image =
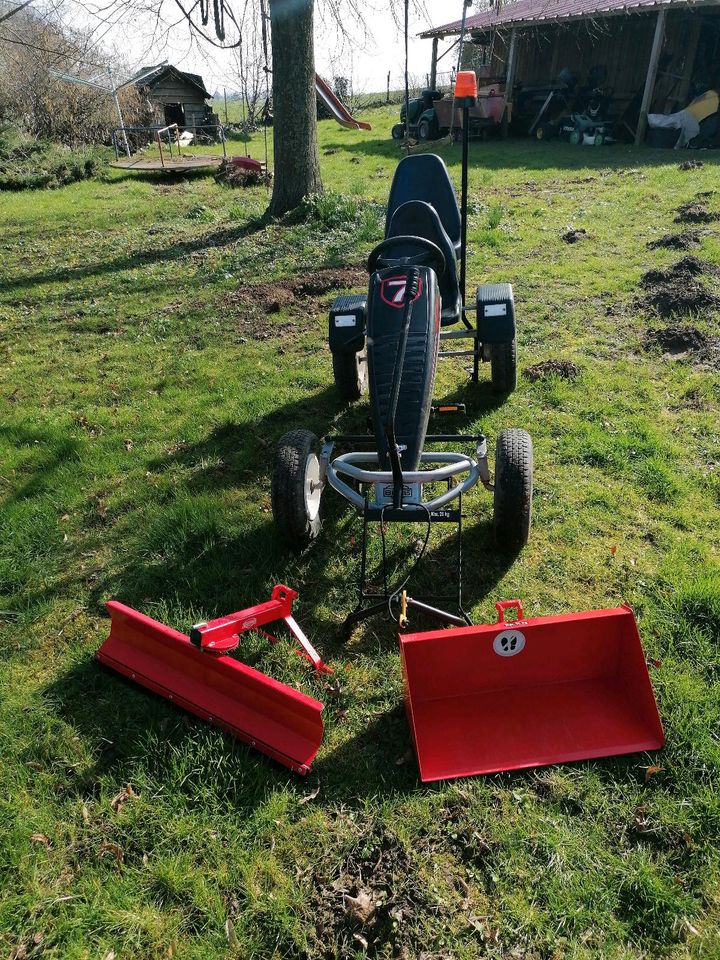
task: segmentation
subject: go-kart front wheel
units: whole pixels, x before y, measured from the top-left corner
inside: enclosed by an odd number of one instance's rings
[[[528,540],[532,517],[533,473],[533,449],[531,437],[523,429],[506,429],[499,434],[496,445],[494,502],[494,523],[496,543],[499,548],[512,553],[522,548]]]
[[[321,528],[320,509],[323,484],[321,480],[318,439],[311,431],[300,429],[285,433],[278,445],[272,478],[271,496],[272,512],[275,525],[281,536],[295,548],[302,548],[317,538]]]

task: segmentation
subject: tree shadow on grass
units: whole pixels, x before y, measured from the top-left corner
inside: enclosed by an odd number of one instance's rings
[[[109,183],[121,183],[125,181],[140,182],[159,187],[165,187],[182,186],[185,182],[189,184],[206,179],[215,172],[210,168],[200,168],[183,172],[171,171],[135,169],[116,167],[112,167],[112,173]]]
[[[80,661],[46,687],[43,693],[54,705],[58,714],[71,725],[94,758],[92,764],[68,773],[65,793],[85,799],[99,796],[103,778],[109,777],[120,783],[144,781],[160,784],[163,792],[180,795],[200,804],[216,801],[224,807],[250,811],[263,802],[283,781],[292,781],[293,775],[281,766],[222,731],[205,723],[162,698],[103,666],[93,658]]]
[[[163,784],[168,791],[217,793],[217,798],[237,809],[252,810],[283,782],[294,782],[299,794],[308,789],[274,762],[95,662],[85,656],[43,691],[91,750],[96,760],[70,786],[80,796],[93,796],[100,788],[100,780],[108,774],[125,781],[141,776]],[[339,670],[340,665],[366,652],[364,638],[348,649],[326,607],[327,592],[337,587],[328,568],[336,551],[337,528],[331,517],[323,539],[301,561],[305,572],[302,582],[283,575],[284,548],[275,539],[269,522],[224,546],[223,553],[199,562],[193,543],[187,540],[187,553],[178,550],[174,567],[144,565],[130,555],[118,586],[122,600],[142,608],[144,604],[133,599],[149,593],[155,597],[173,595],[189,606],[201,602],[211,613],[220,614],[266,599],[268,579],[287,580],[301,590],[299,621],[324,656]],[[314,769],[323,786],[323,799],[347,802],[373,796],[416,792],[418,784],[409,731],[401,704],[389,707],[356,701],[348,704],[373,713],[372,720],[359,732],[326,753],[322,748]],[[464,546],[473,571],[465,583],[468,608],[489,594],[514,558],[498,556],[492,547],[491,524],[480,522],[467,529]],[[379,620],[372,622],[372,646],[392,655],[397,643],[395,623]],[[446,541],[428,556],[426,573],[435,577],[446,561]],[[327,704],[328,736],[333,738],[340,714],[333,710],[332,693],[316,695]],[[265,559],[259,567],[244,568],[239,576],[235,561],[245,563],[261,542]],[[412,630],[438,628],[436,623],[413,615]],[[314,683],[311,672],[299,687]],[[181,768],[188,765],[188,783]],[[174,624],[187,631],[190,623]],[[273,566],[279,574],[267,577]]]
[[[58,429],[54,430],[23,426],[15,424],[12,426],[0,425],[0,441],[14,448],[27,448],[35,462],[32,470],[22,470],[25,479],[12,487],[9,495],[5,487],[0,488],[0,503],[7,504],[27,500],[53,490],[59,474],[69,462],[80,460],[82,445],[77,438],[64,434]]]
[[[640,164],[644,166],[664,166],[676,163],[677,157],[670,156],[672,151],[642,147],[638,148],[630,144],[619,144],[600,150],[584,150],[558,141],[541,143],[529,138],[516,137],[506,140],[491,138],[482,142],[470,142],[470,168],[477,170],[521,170],[530,173],[546,170],[568,171],[594,169],[604,172],[611,172]],[[356,157],[361,155],[369,160],[400,162],[407,155],[402,146],[388,138],[387,140],[365,139],[354,142],[338,141],[329,145],[334,152],[349,153]],[[450,144],[444,138],[428,145],[431,152],[441,156],[450,169],[460,168],[462,156],[461,144]],[[359,178],[365,173],[361,164],[354,170]]]
[[[219,425],[198,443],[185,444],[148,464],[150,474],[182,473],[182,483],[173,499],[138,525],[133,516],[124,535],[124,561],[110,583],[106,580],[95,588],[94,600],[97,604],[109,591],[129,604],[156,604],[168,595],[185,608],[201,604],[204,611],[224,613],[253,604],[277,581],[302,586],[302,607],[322,619],[322,640],[328,640],[343,617],[328,620],[321,610],[334,605],[346,610],[355,603],[362,521],[341,497],[328,488],[323,499],[324,528],[318,542],[302,554],[293,553],[275,532],[270,516],[270,481],[277,442],[286,431],[303,426],[320,437],[340,433],[367,434],[370,448],[374,443],[367,427],[368,408],[364,403],[338,409],[335,391],[330,387],[277,408],[256,420]],[[472,584],[495,583],[508,566],[496,557],[490,520],[491,500],[479,488],[464,502],[465,511],[485,499],[486,522],[466,524],[463,541],[466,570],[466,600],[472,607],[479,599]],[[240,530],[222,521],[221,506],[206,499],[223,490],[247,490],[263,512]],[[422,567],[428,571],[425,582],[443,576],[455,566],[455,538],[447,528],[437,526]],[[503,402],[486,384],[465,384],[458,393],[474,416]],[[405,568],[412,565],[413,535],[400,549],[400,564]],[[407,526],[424,536],[423,524]],[[373,529],[375,548],[378,542],[376,525]],[[419,579],[420,589],[431,586]],[[446,429],[442,423],[432,429]]]
[[[132,270],[150,265],[173,262],[209,248],[229,246],[263,229],[267,222],[261,218],[253,218],[246,223],[236,227],[218,229],[209,233],[205,232],[188,240],[179,241],[161,246],[156,245],[111,259],[75,267],[57,267],[31,274],[24,274],[13,279],[7,279],[3,285],[5,290],[34,287],[46,283],[69,282]]]
[[[333,388],[281,405],[257,420],[221,424],[196,444],[184,445],[149,464],[150,473],[181,472],[179,489],[140,510],[134,504],[112,533],[117,547],[113,570],[89,585],[88,609],[99,613],[108,595],[186,632],[193,621],[229,613],[266,600],[275,581],[300,589],[297,619],[324,657],[336,664],[368,653],[369,644],[392,656],[396,645],[396,624],[381,619],[357,630],[349,647],[339,625],[354,604],[360,523],[354,512],[329,490],[325,499],[325,528],[317,544],[301,555],[291,553],[275,533],[269,511],[269,480],[276,441],[285,431],[301,425],[321,436],[330,430],[364,433],[367,406],[356,405],[338,410]],[[175,789],[171,767],[177,757],[188,756],[235,808],[248,809],[261,802],[288,774],[272,762],[85,657],[46,689],[59,712],[92,748],[96,761],[75,784],[79,794],[92,794],[103,775],[114,772],[131,779],[137,769]],[[374,717],[365,730],[317,761],[325,796],[340,799],[417,790],[417,775],[409,757],[410,737],[400,708],[391,708]],[[474,520],[483,492],[476,490],[463,506],[471,515],[464,529],[465,603],[467,610],[489,595],[515,558],[495,551],[488,496],[483,519]],[[439,529],[412,587],[418,596],[441,582],[453,592],[455,544],[450,530]],[[245,521],[224,514],[228,505],[212,495],[225,490],[248,490],[265,507]],[[499,403],[488,387],[466,384],[468,402],[478,411]],[[415,533],[400,544],[399,566],[413,564]],[[413,614],[413,630],[438,627],[433,621]],[[66,595],[70,584],[67,580],[51,588]],[[222,773],[214,773],[213,757]]]

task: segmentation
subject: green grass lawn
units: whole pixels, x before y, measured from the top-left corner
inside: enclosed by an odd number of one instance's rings
[[[402,683],[393,627],[378,619],[342,643],[337,627],[354,603],[358,524],[332,494],[320,543],[304,556],[291,556],[273,534],[268,493],[274,443],[294,425],[324,433],[365,424],[364,404],[344,409],[334,395],[326,335],[328,294],[291,300],[283,284],[326,268],[356,270],[382,235],[383,206],[400,150],[388,137],[397,109],[373,112],[373,133],[319,124],[324,186],[342,196],[314,203],[293,223],[265,223],[266,189],[231,190],[200,174],[176,181],[118,171],[58,190],[0,195],[0,955],[16,958],[400,957],[406,959],[720,957],[720,564],[720,384],[717,354],[670,356],[648,343],[648,331],[686,324],[717,337],[718,313],[662,318],[643,307],[642,273],[671,265],[684,254],[646,244],[683,228],[673,223],[677,206],[706,191],[709,211],[720,211],[720,166],[710,153],[701,168],[681,172],[677,153],[617,147],[591,149],[530,141],[472,144],[469,280],[514,282],[518,305],[521,370],[553,358],[577,365],[577,379],[521,377],[517,392],[500,405],[484,382],[473,388],[461,363],[441,364],[436,394],[468,403],[464,432],[485,429],[492,443],[503,426],[527,427],[535,439],[536,481],[532,542],[512,563],[493,550],[490,497],[479,489],[466,499],[466,600],[476,622],[493,621],[495,599],[521,597],[530,616],[632,603],[647,653],[663,664],[651,670],[668,741],[662,752],[424,786],[419,783],[402,705]],[[115,597],[179,628],[266,599],[276,581],[299,588],[298,620],[336,671],[327,684],[311,676],[285,643],[271,649],[249,638],[252,661],[326,702],[326,736],[312,772],[305,780],[100,667],[92,655],[109,631],[103,602]],[[720,265],[720,236],[709,231],[692,254]],[[459,147],[439,147],[459,183]],[[432,541],[429,569],[442,570],[443,543]],[[570,225],[588,231],[575,245],[560,239]],[[249,147],[261,158],[262,133]]]

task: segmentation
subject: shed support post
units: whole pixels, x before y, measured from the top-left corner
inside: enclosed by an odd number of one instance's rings
[[[686,64],[683,73],[683,78],[677,92],[678,99],[681,105],[687,100],[693,75],[702,26],[702,19],[700,15],[694,15],[692,18],[686,50]]]
[[[432,44],[432,54],[430,78],[430,88],[434,90],[437,84],[437,73],[438,49],[439,37],[434,37]]]
[[[658,12],[656,22],[652,48],[639,116],[635,139],[635,145],[642,145],[647,129],[647,117],[651,104],[656,82],[658,66],[663,43],[666,13],[665,9],[661,8]]]
[[[513,89],[515,81],[515,75],[517,55],[517,38],[518,32],[516,27],[511,30],[509,50],[506,66],[505,99],[505,107],[502,119],[501,128],[502,138],[508,137],[508,130],[512,109]]]

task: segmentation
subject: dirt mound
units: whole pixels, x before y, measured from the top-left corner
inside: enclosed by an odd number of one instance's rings
[[[686,315],[709,309],[720,309],[720,298],[709,290],[699,281],[686,274],[673,277],[668,281],[658,283],[654,286],[649,288],[647,297],[643,299],[642,303],[655,309],[660,316],[666,317],[676,314]]]
[[[230,160],[224,158],[215,175],[216,182],[232,187],[240,187],[244,188],[261,185],[266,185],[272,182],[272,173],[266,170],[247,169],[234,163]]]
[[[568,244],[573,244],[582,239],[587,239],[588,235],[585,228],[575,228],[571,226],[561,235],[561,239]]]
[[[690,278],[700,276],[704,274],[717,276],[719,271],[716,266],[693,255],[688,255],[670,267],[664,270],[654,269],[645,273],[641,279],[641,286],[650,287],[660,283],[671,283],[679,278]]]
[[[675,355],[703,352],[707,351],[711,340],[701,331],[694,327],[686,326],[671,326],[663,329],[650,329],[645,333],[645,348],[660,348],[666,352]]]
[[[676,234],[666,235],[653,241],[648,242],[647,248],[651,250],[658,249],[666,249],[687,250],[700,244],[703,233],[691,230]]]
[[[704,167],[704,162],[701,160],[693,159],[689,159],[679,164],[678,169],[682,171],[687,171]]]
[[[330,956],[328,945],[333,944],[332,956],[347,958],[356,956],[361,951],[368,957],[408,955],[407,950],[422,949],[423,944],[415,938],[422,926],[416,921],[434,908],[422,885],[417,883],[417,870],[405,848],[396,837],[383,829],[374,836],[365,836],[340,863],[316,868],[312,878],[313,893],[307,910],[314,923],[317,943],[324,948],[320,956]]]
[[[298,319],[316,315],[321,304],[311,302],[332,292],[343,293],[359,289],[367,290],[367,272],[359,267],[355,268],[324,269],[282,281],[273,281],[240,287],[226,296],[225,303],[234,311],[239,310],[237,322],[250,339],[263,340],[279,337],[289,329],[301,330]],[[286,309],[295,319],[280,323],[275,315]],[[304,329],[309,327],[303,319]]]
[[[706,193],[700,195],[694,200],[689,201],[678,208],[675,223],[693,223],[698,224],[715,222],[720,220],[720,213],[712,212],[707,209],[707,199],[710,194]]]
[[[551,359],[539,363],[529,367],[524,370],[524,376],[531,382],[535,382],[545,380],[553,376],[569,381],[575,380],[580,375],[580,370],[575,364],[570,361],[566,361]]]

